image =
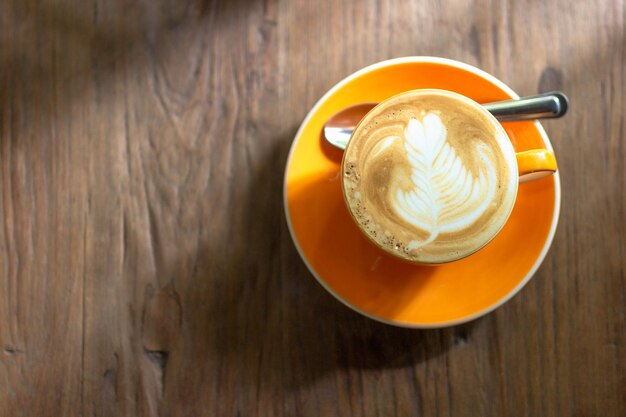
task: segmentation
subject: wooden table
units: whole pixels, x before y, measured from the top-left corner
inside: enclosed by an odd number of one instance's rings
[[[0,0],[0,416],[562,416],[626,416],[626,96],[625,6],[623,1],[486,1],[186,0]],[[571,96],[571,110],[566,119],[544,123],[558,155],[563,189],[561,217],[553,247],[533,280],[512,300],[492,314],[468,324],[444,330],[414,331],[384,326],[353,313],[326,293],[304,266],[292,244],[282,212],[282,176],[292,136],[310,107],[330,86],[353,71],[380,60],[405,55],[430,55],[454,58],[486,69],[524,95],[559,89]]]

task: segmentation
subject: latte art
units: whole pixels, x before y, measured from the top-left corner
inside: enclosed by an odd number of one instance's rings
[[[410,119],[404,133],[404,145],[411,168],[412,189],[405,191],[396,181],[392,180],[390,201],[394,210],[406,221],[429,234],[425,241],[412,240],[408,244],[408,249],[414,249],[431,242],[442,232],[454,232],[468,227],[485,212],[496,191],[497,179],[495,170],[491,164],[484,164],[480,169],[477,177],[468,169],[447,141],[447,132],[440,118],[435,113],[429,113],[421,122],[415,119]],[[478,144],[476,152],[484,161],[493,161],[493,156],[489,157],[490,149]]]
[[[497,121],[475,102],[457,94],[440,90],[416,90],[393,97],[374,108],[358,125],[344,154],[342,183],[346,202],[351,214],[363,232],[380,248],[412,262],[431,263],[448,262],[471,254],[489,242],[503,226],[511,211],[517,190],[518,177],[514,151],[506,134]]]

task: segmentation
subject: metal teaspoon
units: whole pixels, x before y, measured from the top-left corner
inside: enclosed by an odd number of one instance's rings
[[[542,94],[515,99],[484,104],[482,105],[500,121],[515,121],[554,118],[562,117],[568,110],[568,100],[564,93],[558,92],[549,92]],[[347,108],[335,114],[327,121],[324,127],[324,136],[328,143],[340,149],[345,148],[357,124],[377,103],[362,103]]]

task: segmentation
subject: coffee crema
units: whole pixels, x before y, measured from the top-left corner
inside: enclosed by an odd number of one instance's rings
[[[441,90],[415,90],[398,95],[380,104],[367,114],[355,130],[344,154],[342,183],[346,202],[353,217],[369,238],[381,248],[406,260],[419,263],[436,263],[449,262],[467,256],[483,247],[501,230],[511,212],[517,191],[518,177],[515,153],[506,133],[496,120],[478,104],[459,94]]]

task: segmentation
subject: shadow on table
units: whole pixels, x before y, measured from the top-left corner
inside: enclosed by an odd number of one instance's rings
[[[245,226],[247,242],[239,242],[236,249],[221,270],[231,271],[232,275],[223,278],[220,295],[210,313],[214,319],[223,321],[225,327],[219,334],[209,338],[218,356],[237,376],[237,383],[250,387],[270,387],[280,392],[295,390],[313,384],[320,378],[339,369],[353,369],[357,370],[411,367],[444,353],[456,343],[466,343],[472,329],[472,324],[441,330],[416,330],[392,327],[361,316],[340,303],[320,286],[304,265],[291,240],[283,214],[282,185],[287,148],[292,137],[288,135],[274,140],[274,149],[260,159],[260,170],[247,190],[242,222]]]
[[[220,27],[230,25],[251,0],[160,0],[152,2],[104,2],[100,1],[68,2],[49,0],[7,0],[0,3],[0,27],[6,26],[12,29],[0,31],[0,132],[3,136],[8,127],[19,132],[21,124],[43,123],[68,117],[72,106],[90,100],[98,102],[100,95],[110,94],[112,78],[132,75],[136,72],[148,71],[153,62],[180,61],[168,57],[190,42],[180,40],[195,36],[205,36],[207,23],[217,36]]]

